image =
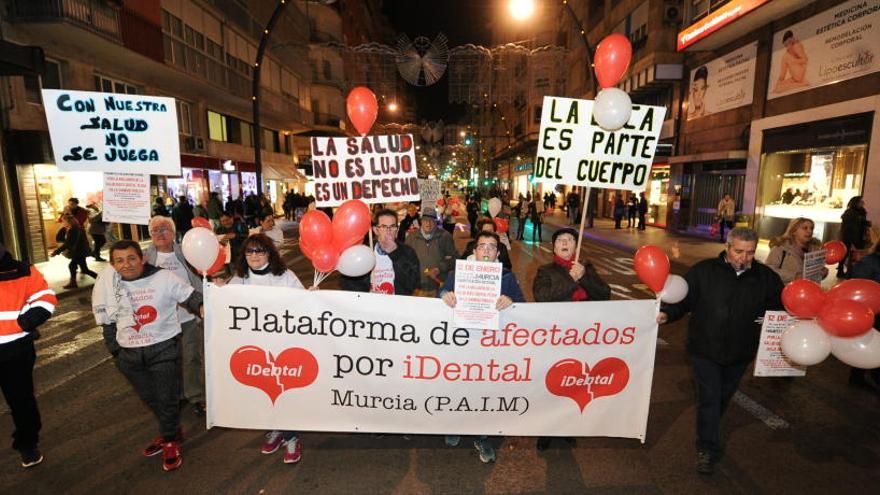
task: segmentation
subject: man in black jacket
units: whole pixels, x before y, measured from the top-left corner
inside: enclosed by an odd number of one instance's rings
[[[376,264],[371,272],[359,277],[350,277],[342,275],[340,281],[341,288],[348,291],[380,293],[402,295],[412,295],[419,286],[421,277],[419,260],[414,250],[407,245],[396,240],[397,232],[399,228],[396,213],[388,208],[376,212],[373,229],[376,240],[374,251],[376,255]]]
[[[781,296],[783,285],[778,275],[769,268],[754,260],[757,238],[756,232],[746,228],[735,228],[728,233],[726,248],[718,257],[701,261],[692,267],[685,276],[689,288],[687,296],[681,303],[663,306],[657,318],[660,324],[675,321],[690,312],[687,347],[693,363],[697,400],[697,471],[702,474],[711,474],[720,455],[720,420],[737,388],[740,379],[755,356],[758,349],[762,317],[766,311],[782,309]]]

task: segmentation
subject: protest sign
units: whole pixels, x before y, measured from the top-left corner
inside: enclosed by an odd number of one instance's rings
[[[359,199],[369,204],[418,200],[420,196],[412,134],[339,138],[315,137],[311,138],[311,146],[316,205],[320,207],[335,207],[350,199]]]
[[[61,171],[94,171],[162,175],[181,175],[178,127],[175,102],[173,98],[96,92],[44,89],[42,93],[48,126],[56,163]]]
[[[465,328],[488,328],[495,329],[499,328],[499,311],[495,308],[501,292],[502,263],[495,262],[461,260],[456,260],[455,279],[455,287],[456,305],[453,311],[453,323],[457,326]]]
[[[659,302],[652,300],[517,304],[501,312],[501,330],[467,330],[451,324],[449,308],[439,299],[336,291],[312,291],[275,287],[228,285],[220,288],[209,284],[205,292],[207,426],[279,430],[454,434],[608,436],[645,439],[656,345]]]
[[[545,96],[543,102],[540,131],[534,170],[534,180],[538,182],[640,191],[645,189],[650,178],[650,170],[666,111],[664,107],[641,105],[633,105],[630,120],[623,128],[612,132],[603,130],[592,118],[593,101],[568,98]]]
[[[781,339],[784,332],[796,319],[784,311],[766,311],[763,321],[759,346],[754,368],[754,376],[767,377],[788,377],[805,376],[806,368],[790,362],[782,351],[781,346]]]
[[[148,225],[151,213],[150,190],[150,176],[142,174],[116,173],[103,173],[103,222],[109,222]]]
[[[809,280],[819,283],[821,283],[825,276],[825,260],[827,252],[825,248],[805,253],[804,257],[803,274],[803,278]]]
[[[439,180],[435,179],[419,179],[419,190],[421,198],[421,209],[430,208],[436,208],[437,201],[441,198],[441,185]]]

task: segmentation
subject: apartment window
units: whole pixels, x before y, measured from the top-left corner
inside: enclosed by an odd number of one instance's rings
[[[177,100],[177,112],[179,128],[179,133],[186,135],[193,135],[191,110],[191,106],[188,102]]]
[[[263,138],[262,149],[273,152],[280,152],[279,132],[272,130],[264,128],[263,131]]]
[[[26,101],[38,104],[42,104],[41,89],[61,89],[61,84],[60,63],[46,58],[43,73],[39,75],[29,76],[25,76],[24,79]]]
[[[332,70],[330,62],[327,60],[323,60],[323,73],[325,80],[332,80]]]
[[[208,119],[209,139],[216,141],[227,141],[226,119],[224,115],[211,111],[207,112]]]
[[[139,94],[138,89],[132,85],[124,82],[99,75],[94,75],[94,82],[96,91],[112,93],[131,94]]]
[[[254,146],[253,126],[249,123],[244,121],[240,121],[240,131],[241,143],[243,146],[252,147]]]
[[[534,107],[533,114],[533,123],[537,124],[541,124],[541,119],[542,107],[539,105]]]
[[[709,13],[710,9],[710,0],[690,0],[690,4],[689,15],[691,22],[695,22]]]

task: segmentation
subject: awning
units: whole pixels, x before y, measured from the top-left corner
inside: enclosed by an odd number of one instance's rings
[[[309,180],[303,174],[296,169],[296,165],[294,163],[286,164],[263,162],[262,165],[262,175],[264,180],[294,181],[295,182],[306,182]]]
[[[688,155],[672,156],[668,158],[669,164],[719,161],[723,161],[746,160],[748,154],[748,150],[729,150],[731,151],[707,152]]]

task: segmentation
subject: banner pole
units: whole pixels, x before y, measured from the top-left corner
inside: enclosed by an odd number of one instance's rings
[[[578,234],[578,238],[576,251],[574,261],[576,263],[578,263],[582,244],[585,221],[587,210],[589,205],[591,189],[590,187],[586,187],[586,191],[584,204],[582,209],[579,229]]]

